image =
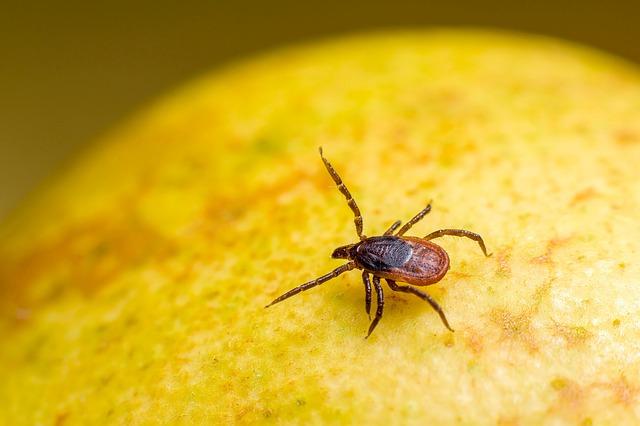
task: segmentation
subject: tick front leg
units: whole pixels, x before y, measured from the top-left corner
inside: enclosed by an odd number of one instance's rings
[[[466,230],[460,229],[443,229],[431,233],[424,237],[424,239],[429,240],[437,238],[444,236],[450,236],[465,237],[473,240],[477,242],[486,257],[492,256],[492,253],[487,253],[486,247],[484,242],[482,238],[479,234]]]
[[[400,226],[401,222],[400,220],[397,220],[387,229],[383,235],[385,236],[393,234],[394,231]]]
[[[386,278],[386,280],[389,286],[393,291],[408,293],[413,294],[424,300],[429,303],[432,307],[439,315],[442,321],[446,328],[453,332],[454,330],[450,326],[444,313],[444,312],[437,302],[433,299],[427,294],[419,290],[409,286],[403,286],[397,285],[395,281]]]
[[[384,302],[384,296],[382,287],[380,284],[380,278],[374,275],[373,280],[373,284],[375,288],[377,295],[377,308],[376,315],[374,319],[371,323],[368,332],[367,336],[364,338],[368,338],[376,327],[381,318],[383,314]]]
[[[363,271],[362,276],[365,289],[365,310],[370,320],[371,297],[372,293],[371,292],[371,284],[370,280],[369,275],[370,274],[365,271]]]
[[[426,207],[417,214],[408,222],[400,229],[396,235],[401,236],[405,233],[415,224],[421,220],[424,216],[430,212],[431,208],[431,201]]]
[[[354,222],[358,236],[362,240],[366,239],[366,237],[363,233],[363,221],[361,213],[357,204],[344,183],[329,161],[324,157],[322,148],[320,146],[319,151],[322,160],[328,172],[335,183],[339,191],[345,196],[347,203],[354,215]]]
[[[343,273],[351,270],[355,268],[355,265],[352,261],[335,269],[329,273],[296,287],[275,299],[268,305],[264,307],[267,308],[299,293],[324,283],[325,282],[338,276]]]

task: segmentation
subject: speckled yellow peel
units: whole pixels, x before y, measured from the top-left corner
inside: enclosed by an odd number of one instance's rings
[[[107,137],[40,190],[0,228],[0,424],[253,424],[257,423],[446,424],[632,424],[640,421],[640,72],[614,58],[554,40],[491,32],[436,31],[369,35],[281,51],[224,70],[187,87]],[[481,233],[494,256],[486,260],[472,241],[441,240],[453,262],[447,278],[426,290],[442,305],[456,333],[449,333],[429,306],[415,297],[388,292],[385,315],[369,341],[363,338],[368,324],[359,274],[355,271],[266,310],[262,307],[280,293],[338,266],[330,251],[355,239],[352,216],[316,154],[321,144],[363,210],[366,235],[380,233],[396,219],[407,220],[433,198],[433,210],[410,234],[419,236],[442,227],[464,227]]]

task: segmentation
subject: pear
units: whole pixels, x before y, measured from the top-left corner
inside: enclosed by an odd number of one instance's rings
[[[640,72],[631,64],[591,49],[548,38],[492,31],[435,30],[365,34],[283,49],[216,70],[164,98],[91,145],[33,194],[0,227],[0,424],[633,424],[640,421]],[[448,331],[428,304],[414,296],[385,290],[385,314],[370,339],[364,339],[368,326],[361,275],[355,270],[267,309],[263,307],[284,292],[341,265],[329,256],[336,247],[357,241],[352,214],[317,155],[321,145],[363,212],[365,235],[381,235],[395,220],[407,221],[432,199],[433,210],[407,234],[420,237],[441,228],[465,228],[481,234],[493,256],[486,259],[473,241],[446,237],[437,240],[451,257],[451,270],[439,283],[422,288],[442,306],[455,333]]]

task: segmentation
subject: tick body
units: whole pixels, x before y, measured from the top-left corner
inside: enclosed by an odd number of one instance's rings
[[[426,286],[440,281],[449,269],[449,257],[442,247],[421,238],[413,237],[379,236],[368,238],[352,247],[348,257],[354,261],[356,267],[381,278],[399,281],[418,286]]]
[[[399,285],[395,282],[402,282],[417,286],[426,286],[439,282],[446,274],[449,269],[449,257],[445,250],[429,240],[449,235],[469,238],[477,242],[486,257],[490,256],[480,235],[463,229],[444,229],[433,232],[423,237],[405,237],[404,233],[431,211],[430,203],[395,233],[401,222],[396,220],[382,236],[366,237],[363,233],[363,221],[357,204],[333,167],[323,155],[320,147],[320,154],[326,168],[340,191],[345,197],[355,216],[354,222],[359,239],[358,242],[336,248],[332,254],[333,258],[347,259],[349,262],[322,276],[296,287],[277,298],[266,307],[269,307],[301,292],[317,286],[353,269],[361,269],[365,291],[365,311],[370,315],[372,295],[372,283],[377,296],[377,308],[375,316],[369,327],[367,337],[372,333],[382,316],[384,304],[384,295],[380,280],[384,279],[393,291],[411,293],[429,303],[439,315],[443,323],[449,330],[453,332],[441,307],[426,293],[411,286]]]

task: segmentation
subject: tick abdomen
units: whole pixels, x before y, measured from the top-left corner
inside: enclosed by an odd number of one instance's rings
[[[447,253],[439,246],[426,240],[415,237],[408,237],[383,236],[368,238],[358,245],[355,261],[364,269],[378,276],[420,286],[432,284],[438,281],[445,275],[449,268],[449,259]]]

